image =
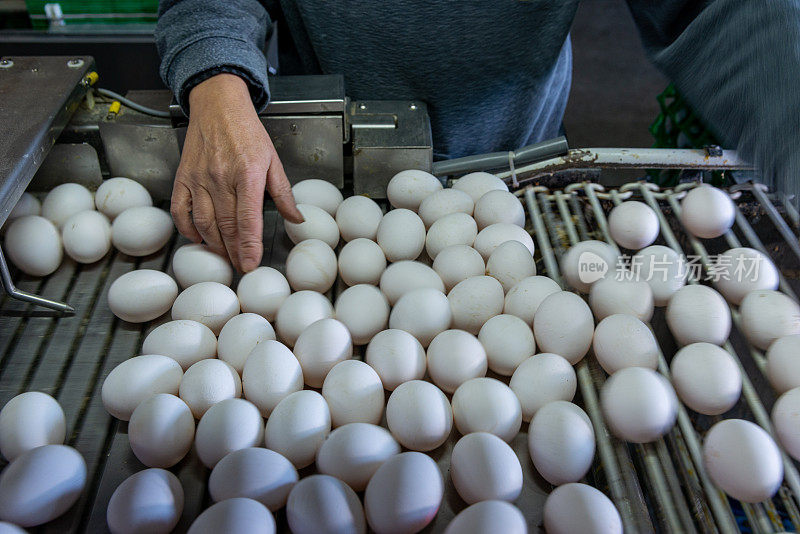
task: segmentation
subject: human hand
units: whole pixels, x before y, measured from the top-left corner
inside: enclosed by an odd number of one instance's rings
[[[263,204],[265,188],[273,199],[280,214],[291,222],[302,222],[303,218],[295,204],[290,185],[272,142],[258,117],[245,82],[234,74],[219,74],[197,85],[189,94],[191,113],[180,164],[177,171],[172,194],[171,213],[180,233],[195,242],[205,241],[212,250],[228,257],[235,268],[242,272],[252,271],[260,264],[263,250]]]

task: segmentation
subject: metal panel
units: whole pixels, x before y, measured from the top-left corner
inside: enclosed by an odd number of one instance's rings
[[[350,104],[349,109],[352,126],[353,180],[355,194],[363,194],[376,198],[385,198],[387,184],[394,174],[404,169],[418,169],[430,171],[432,164],[432,139],[427,108],[423,102],[415,101],[359,101]]]
[[[86,143],[66,144],[59,143],[54,145],[33,178],[29,187],[28,191],[48,191],[59,184],[67,182],[74,183],[79,183],[93,190],[100,186],[103,179],[97,151],[92,145]]]
[[[94,69],[93,59],[87,56],[78,58],[60,57],[4,57],[0,63],[0,121],[3,134],[0,138],[0,225],[5,220],[53,145],[56,139],[85,94],[86,88],[82,83],[87,73]]]
[[[328,181],[340,188],[344,186],[343,137],[343,123],[341,115],[297,115],[295,116],[274,116],[262,117],[262,121],[272,140],[291,183],[295,183],[304,179],[315,178]]]

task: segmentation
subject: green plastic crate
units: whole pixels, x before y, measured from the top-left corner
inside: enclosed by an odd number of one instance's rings
[[[46,14],[45,5],[50,4],[58,4],[63,14],[64,25],[81,25],[90,24],[117,25],[151,23],[155,23],[157,16],[158,0],[63,0],[59,1],[39,0],[26,0],[26,6],[34,28],[45,29],[51,26]]]

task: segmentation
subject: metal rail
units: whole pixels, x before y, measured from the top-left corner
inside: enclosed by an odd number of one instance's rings
[[[677,425],[668,435],[652,444],[633,447],[634,454],[643,466],[653,505],[651,516],[646,521],[636,515],[647,508],[632,509],[631,505],[641,496],[641,488],[632,495],[629,474],[624,467],[631,461],[620,457],[620,441],[608,434],[597,401],[597,391],[602,385],[605,375],[588,355],[576,368],[583,399],[598,436],[598,454],[612,498],[620,511],[626,531],[642,530],[643,523],[652,529],[669,531],[738,532],[729,499],[710,480],[703,464],[701,438],[687,409],[679,403]],[[682,184],[675,188],[663,191],[652,183],[636,182],[608,191],[598,184],[586,182],[567,186],[563,191],[552,191],[540,186],[528,186],[516,192],[527,209],[547,274],[563,286],[556,261],[566,249],[580,241],[593,238],[602,239],[618,249],[608,230],[608,224],[601,200],[609,200],[615,205],[636,196],[653,208],[659,220],[661,236],[667,245],[682,256],[684,252],[669,222],[680,214],[679,200],[696,184]],[[753,532],[780,532],[785,530],[777,508],[783,509],[796,530],[800,530],[800,477],[793,461],[782,451],[785,472],[783,485],[773,500],[741,507]],[[768,414],[738,354],[729,341],[723,345],[740,367],[743,383],[742,400],[756,422],[774,437]],[[798,243],[797,238],[761,186],[749,184],[732,189],[731,196],[737,198],[745,190],[750,191],[794,253]],[[735,223],[745,241],[744,246],[732,230],[724,236],[730,248],[749,246],[769,256],[767,249],[737,206]],[[708,273],[710,262],[708,252],[700,241],[685,232],[694,253],[700,256],[702,268]],[[748,344],[747,350],[760,372],[764,372],[765,358],[759,350]],[[659,371],[669,379],[669,368],[659,341]],[[794,298],[795,293],[785,278],[780,276],[780,289]],[[739,314],[731,305],[734,326],[739,330]],[[670,217],[662,207],[662,202],[673,212]],[[690,483],[681,484],[679,479]]]

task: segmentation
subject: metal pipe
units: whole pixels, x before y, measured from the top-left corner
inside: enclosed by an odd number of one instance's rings
[[[56,311],[61,315],[73,315],[75,311],[73,307],[67,304],[42,297],[17,289],[12,280],[9,269],[2,251],[2,247],[0,247],[0,278],[4,289],[9,296],[15,299],[22,301],[27,302]]]

